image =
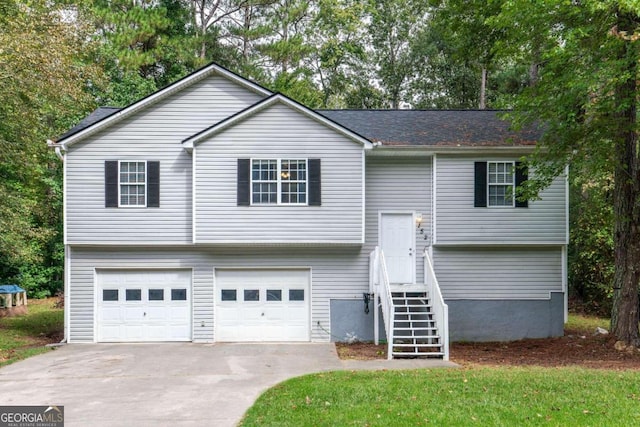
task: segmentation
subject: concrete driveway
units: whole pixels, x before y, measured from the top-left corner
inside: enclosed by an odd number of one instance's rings
[[[13,364],[0,369],[0,405],[64,405],[66,426],[176,426],[198,425],[233,426],[264,390],[288,378],[314,372],[347,369],[398,369],[457,365],[451,363],[431,360],[381,361],[339,361],[333,344],[214,344],[208,345],[184,343],[164,344],[79,344],[62,346],[54,351]]]

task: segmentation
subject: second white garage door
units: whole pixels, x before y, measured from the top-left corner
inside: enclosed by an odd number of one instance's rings
[[[275,341],[309,341],[310,337],[309,317],[310,287],[310,270],[215,270],[216,285],[215,340],[225,342]]]

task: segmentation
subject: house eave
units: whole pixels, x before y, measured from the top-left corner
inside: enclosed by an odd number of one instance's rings
[[[419,146],[415,145],[399,146],[392,146],[378,145],[374,144],[374,149],[367,152],[367,156],[374,157],[428,157],[437,154],[505,154],[526,155],[534,152],[535,146],[531,145],[523,146],[433,146],[427,145]]]
[[[107,127],[163,99],[213,74],[217,74],[230,80],[254,92],[264,96],[268,96],[272,94],[269,90],[241,77],[222,67],[215,64],[210,64],[197,71],[150,95],[130,105],[115,113],[110,115],[88,127],[59,141],[54,142],[54,146],[61,146],[65,151],[70,146]]]
[[[342,134],[348,138],[361,144],[367,150],[373,148],[373,144],[366,138],[308,108],[301,104],[279,93],[275,93],[269,97],[260,101],[237,113],[201,131],[182,141],[183,148],[189,152],[194,146],[203,141],[266,109],[277,103],[281,103]]]

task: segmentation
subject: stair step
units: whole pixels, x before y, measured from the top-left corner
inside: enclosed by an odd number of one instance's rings
[[[412,308],[412,307],[419,308],[431,308],[432,306],[428,304],[401,304],[395,305],[394,303],[394,307],[397,308],[405,308],[403,307]]]
[[[406,357],[417,356],[425,356],[429,357],[431,356],[436,357],[440,357],[439,358],[444,356],[444,352],[392,352],[392,356]]]
[[[416,340],[435,339],[439,339],[441,335],[394,335],[394,341],[397,340]]]
[[[425,344],[427,343],[409,344],[398,344],[394,343],[393,342],[392,347],[409,348],[426,348],[441,347],[442,345],[441,343]]]

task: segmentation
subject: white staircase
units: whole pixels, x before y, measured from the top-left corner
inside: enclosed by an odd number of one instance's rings
[[[437,322],[435,321],[429,299],[428,292],[424,291],[392,291],[393,313],[393,335],[390,355],[394,358],[412,358],[421,357],[428,358],[433,357],[441,359],[444,355],[442,338],[439,334]]]
[[[428,252],[424,252],[424,267],[425,283],[417,285],[390,285],[384,255],[380,248],[376,247],[370,256],[370,293],[374,294],[375,341],[378,345],[378,333],[379,327],[378,310],[382,312],[387,338],[388,349],[387,354],[389,359],[396,358],[441,358],[449,361],[448,314],[448,307],[444,302]]]

